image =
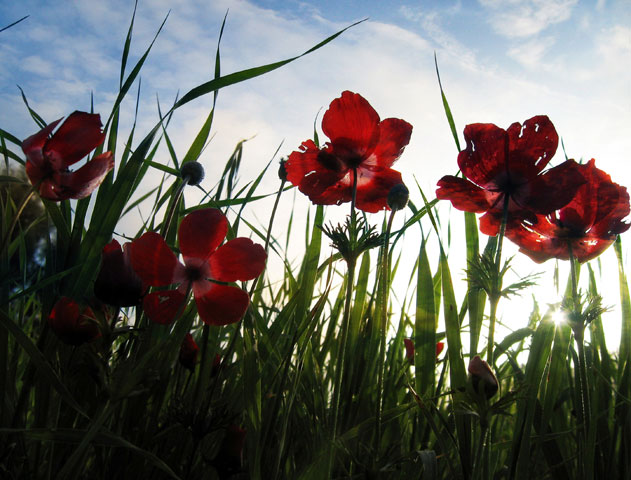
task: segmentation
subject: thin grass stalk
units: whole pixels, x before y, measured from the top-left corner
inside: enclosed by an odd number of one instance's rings
[[[381,442],[382,430],[382,416],[384,400],[384,391],[383,387],[385,370],[386,342],[387,327],[388,321],[388,305],[390,282],[389,239],[393,221],[396,209],[392,209],[386,228],[382,252],[381,265],[380,285],[377,302],[380,312],[381,329],[379,341],[378,375],[376,421],[375,427],[376,431],[374,449],[374,461],[378,463]]]
[[[160,231],[161,237],[166,238],[167,237],[174,215],[176,209],[180,199],[182,196],[184,189],[188,184],[190,177],[188,176],[183,177],[181,182],[173,196],[171,204],[169,206],[164,222]]]
[[[341,328],[336,357],[337,364],[335,372],[333,391],[333,405],[332,438],[329,453],[327,472],[327,478],[331,478],[333,469],[335,454],[335,442],[337,439],[337,433],[341,388],[342,379],[344,371],[344,361],[346,354],[346,347],[350,317],[351,304],[357,256],[352,251],[346,259],[347,265],[347,270],[345,296],[344,308]],[[351,209],[350,216],[351,220],[349,228],[350,242],[354,249],[357,237],[356,226],[356,214],[355,209],[357,185],[357,173],[356,168],[352,168],[353,179]]]
[[[496,317],[497,308],[501,294],[501,256],[503,240],[505,233],[508,216],[508,209],[510,198],[508,194],[504,198],[502,219],[499,230],[494,262],[495,266],[495,281],[493,286],[493,290],[489,296],[490,309],[489,324],[489,330],[487,352],[487,361],[492,369],[494,365],[493,358],[494,340]]]
[[[4,252],[4,250],[7,246],[10,240],[13,231],[23,211],[26,207],[28,203],[35,193],[35,190],[31,189],[31,190],[26,196],[18,208],[10,226],[0,244],[0,253]]]
[[[589,416],[591,412],[589,394],[589,387],[587,377],[587,370],[584,343],[585,322],[581,314],[581,310],[580,299],[578,291],[578,275],[576,265],[577,261],[573,254],[571,244],[568,240],[569,257],[571,274],[572,316],[572,322],[571,324],[577,348],[577,364],[574,373],[576,378],[575,383],[579,388],[579,397],[580,401],[579,410],[579,427],[581,431],[579,437],[579,470],[582,472],[583,478],[592,478],[591,469],[592,462],[587,459],[592,457],[587,448],[589,438],[590,426]]]

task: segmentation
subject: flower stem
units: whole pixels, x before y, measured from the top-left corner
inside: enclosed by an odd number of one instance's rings
[[[184,176],[173,197],[172,201],[169,205],[167,213],[164,222],[160,231],[161,236],[165,238],[168,234],[174,215],[176,209],[185,187],[188,185],[189,180],[189,176]]]
[[[487,354],[487,361],[492,368],[493,366],[493,360],[494,338],[497,308],[500,297],[502,284],[501,267],[501,256],[503,241],[505,234],[506,226],[508,219],[508,211],[510,196],[505,194],[504,198],[502,218],[499,230],[494,262],[495,266],[495,281],[493,286],[493,290],[489,296],[490,309],[489,322],[489,328]]]
[[[589,435],[590,421],[590,404],[586,357],[584,345],[584,334],[586,325],[582,315],[580,297],[578,291],[578,272],[576,266],[577,261],[573,254],[571,242],[568,240],[568,246],[571,276],[571,314],[570,318],[572,319],[571,325],[577,347],[577,363],[575,373],[575,384],[579,386],[580,399],[579,414],[579,420],[581,431],[580,437],[582,441],[582,445],[579,449],[579,457],[582,461],[579,468],[583,469],[584,475],[588,473],[585,469],[588,455],[587,446]]]
[[[378,295],[378,304],[380,312],[380,325],[381,329],[379,341],[378,376],[377,398],[376,421],[376,430],[373,460],[378,461],[382,433],[381,422],[384,403],[384,394],[383,387],[385,370],[386,338],[388,319],[388,302],[390,282],[389,241],[394,215],[396,211],[393,209],[389,217],[384,238],[384,242],[382,252],[381,267]]]
[[[337,438],[337,433],[342,380],[343,376],[346,352],[346,347],[350,318],[351,300],[353,289],[355,269],[357,260],[355,252],[351,252],[347,260],[347,272],[345,298],[344,308],[340,333],[335,360],[337,364],[335,372],[333,391],[333,404],[332,439],[329,447],[328,474],[325,478],[331,478],[333,469],[335,453],[335,442]],[[349,233],[352,248],[355,248],[356,238],[356,214],[355,210],[357,183],[357,169],[352,169],[353,181]]]

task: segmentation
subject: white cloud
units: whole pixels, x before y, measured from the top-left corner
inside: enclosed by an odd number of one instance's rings
[[[48,60],[41,57],[37,55],[26,56],[22,61],[22,68],[27,72],[33,73],[39,75],[51,75],[54,71],[52,63]]]
[[[508,56],[528,68],[542,68],[542,61],[545,55],[553,45],[555,41],[553,37],[541,37],[520,44],[513,47],[508,50]]]
[[[545,30],[551,25],[563,22],[570,18],[572,11],[578,0],[479,0],[480,4],[488,10],[489,16],[489,22],[496,33],[511,38],[529,37],[537,34]]]

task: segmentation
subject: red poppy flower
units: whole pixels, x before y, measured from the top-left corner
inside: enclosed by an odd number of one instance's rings
[[[402,183],[401,174],[390,168],[399,157],[411,138],[412,126],[403,120],[392,118],[382,120],[374,109],[361,95],[344,90],[340,98],[334,99],[322,119],[322,131],[331,139],[320,150],[311,139],[303,142],[299,150],[292,153],[284,165],[288,180],[295,185],[316,204],[328,205],[346,203],[352,200],[353,172],[357,175],[356,207],[361,210],[373,213],[388,207],[386,202],[389,191],[395,185]]]
[[[612,182],[610,176],[595,166],[595,160],[591,159],[587,164],[577,166],[587,182],[579,188],[572,202],[557,211],[545,216],[538,215],[535,222],[524,221],[518,226],[507,231],[506,236],[521,247],[520,251],[526,254],[535,261],[540,263],[550,258],[569,259],[571,249],[573,256],[581,262],[595,258],[613,243],[617,235],[629,229],[630,224],[622,221],[630,214],[629,195],[626,188]]]
[[[455,208],[466,211],[486,214],[480,218],[480,230],[487,235],[497,235],[502,218],[505,199],[508,195],[508,225],[525,218],[534,221],[536,214],[548,214],[564,206],[572,199],[578,188],[584,181],[575,168],[575,162],[567,161],[543,173],[546,166],[554,155],[558,144],[558,136],[553,125],[547,116],[535,116],[522,124],[513,123],[506,131],[492,124],[473,124],[465,126],[464,135],[467,146],[458,156],[458,164],[465,178],[445,176],[438,183],[437,198],[450,200]]]
[[[122,247],[114,238],[110,243],[105,246],[102,251],[102,260],[101,267],[94,286],[94,292],[96,297],[103,302],[112,305],[119,307],[139,305],[146,287],[131,266],[129,243],[127,243]]]
[[[191,334],[187,333],[181,345],[179,356],[179,361],[182,366],[192,371],[196,365],[199,349]]]
[[[262,246],[254,243],[249,238],[236,238],[219,247],[226,235],[228,228],[227,218],[218,209],[201,209],[188,214],[181,222],[178,230],[179,246],[185,263],[180,263],[159,233],[147,232],[131,243],[131,262],[135,271],[146,284],[157,287],[179,283],[178,290],[164,290],[152,292],[144,297],[143,308],[149,319],[159,324],[167,324],[172,322],[185,301],[188,288],[192,289],[200,318],[207,324],[224,325],[239,322],[249,303],[248,294],[239,288],[223,283],[254,279],[261,274],[265,266],[266,254]]]
[[[94,313],[89,307],[82,308],[73,300],[67,297],[61,297],[56,303],[51,312],[48,319],[48,324],[57,336],[66,344],[77,346],[100,337],[98,322]]]
[[[101,130],[100,115],[74,111],[53,135],[49,136],[62,119],[55,121],[23,141],[22,148],[26,156],[26,172],[30,181],[37,189],[42,198],[55,201],[86,198],[97,188],[114,165],[114,160],[110,151],[97,156],[74,172],[68,171],[69,167],[82,159],[91,151],[103,143],[105,135]]]
[[[404,338],[404,344],[406,352],[406,357],[408,361],[412,364],[414,364],[415,349],[413,340],[409,338]],[[436,342],[436,357],[438,357],[444,348],[444,342]]]

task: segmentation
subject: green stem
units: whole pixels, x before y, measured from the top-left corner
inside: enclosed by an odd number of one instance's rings
[[[182,181],[175,193],[170,204],[161,229],[160,232],[161,235],[164,239],[168,235],[169,229],[173,219],[176,208],[183,193],[184,189],[188,184],[190,178],[188,176],[182,177]]]
[[[0,253],[4,252],[4,250],[8,245],[10,241],[12,233],[23,211],[36,191],[32,190],[26,196],[19,207],[14,217],[10,226],[1,242],[0,247]]]
[[[579,466],[583,471],[584,478],[591,478],[586,468],[588,462],[586,460],[589,455],[587,448],[590,425],[590,413],[591,411],[589,393],[589,387],[587,373],[587,365],[584,344],[584,334],[586,325],[582,316],[580,300],[578,289],[578,272],[576,266],[577,261],[574,257],[570,241],[568,241],[568,246],[571,275],[572,306],[571,314],[572,322],[571,324],[577,348],[577,363],[575,373],[576,378],[575,382],[579,387],[580,398],[579,415],[579,420],[581,431],[581,441]]]
[[[472,476],[472,480],[483,479],[486,477],[485,472],[488,468],[487,462],[488,456],[488,442],[490,435],[488,424],[482,422],[480,435],[474,458],[474,462]]]
[[[389,238],[392,226],[394,215],[397,210],[392,210],[387,224],[384,241],[381,266],[380,287],[378,293],[378,304],[380,312],[380,325],[381,329],[379,341],[378,376],[377,398],[376,421],[376,430],[374,450],[374,461],[378,461],[382,432],[381,422],[384,403],[384,394],[383,387],[385,371],[386,339],[388,319],[388,303],[390,278],[389,249]]]
[[[335,453],[335,442],[337,438],[337,433],[342,380],[343,376],[346,353],[346,346],[350,319],[351,299],[353,288],[356,263],[356,257],[355,252],[351,252],[347,260],[347,276],[344,308],[339,341],[335,359],[337,363],[334,380],[333,395],[333,405],[332,439],[329,447],[328,474],[326,478],[332,478]],[[350,215],[351,219],[349,230],[351,244],[354,248],[356,241],[356,214],[355,210],[357,183],[357,170],[352,169],[353,181],[351,207]]]
[[[493,365],[493,360],[494,338],[497,307],[499,300],[502,286],[501,267],[501,256],[503,241],[505,234],[506,226],[508,219],[508,211],[510,196],[505,194],[504,198],[502,218],[499,230],[494,262],[495,266],[495,280],[493,287],[493,292],[489,293],[490,310],[489,321],[489,329],[487,353],[487,361],[492,369]]]

